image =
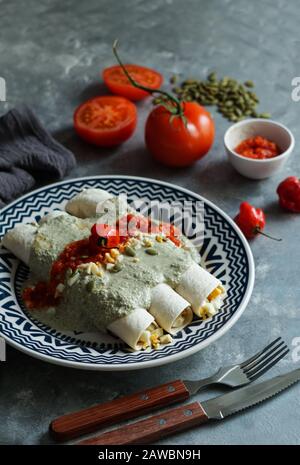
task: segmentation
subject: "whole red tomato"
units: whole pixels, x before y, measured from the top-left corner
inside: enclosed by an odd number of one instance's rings
[[[156,159],[166,165],[170,166],[181,167],[188,166],[204,156],[209,150],[213,142],[215,132],[214,123],[209,112],[195,102],[182,102],[168,92],[158,89],[154,89],[146,85],[138,83],[131,75],[122,62],[118,54],[117,49],[118,42],[116,40],[113,45],[113,52],[123,72],[131,86],[139,90],[152,94],[158,94],[162,99],[163,103],[155,107],[150,113],[146,122],[145,133],[145,141],[149,150]]]
[[[161,105],[154,108],[149,115],[146,123],[145,132],[145,140],[147,147],[155,159],[164,164],[169,166],[178,167],[188,166],[205,156],[213,144],[215,131],[214,123],[210,114],[206,109],[195,102],[183,102],[183,118],[179,116],[172,116],[171,112]]]

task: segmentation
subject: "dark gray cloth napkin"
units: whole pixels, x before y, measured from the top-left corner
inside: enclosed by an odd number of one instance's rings
[[[74,154],[57,142],[43,126],[31,110],[26,106],[22,106],[11,110],[0,118],[0,208],[6,203],[16,198],[28,190],[32,189],[38,180],[47,180],[61,179],[76,165]]]

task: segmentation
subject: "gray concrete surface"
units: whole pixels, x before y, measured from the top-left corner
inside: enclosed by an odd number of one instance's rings
[[[240,321],[222,338],[200,353],[168,366],[131,373],[99,373],[78,371],[45,364],[8,347],[7,362],[0,366],[0,444],[42,444],[51,442],[47,432],[48,422],[55,416],[174,378],[194,378],[208,375],[221,365],[242,359],[276,336],[282,335],[290,345],[300,334],[300,288],[299,284],[300,238],[300,216],[281,212],[277,204],[276,189],[278,182],[287,175],[299,174],[300,104],[291,100],[291,79],[300,74],[299,35],[300,4],[296,1],[198,0],[131,0],[49,1],[0,0],[0,74],[7,80],[7,103],[0,103],[0,114],[22,101],[31,105],[47,127],[76,154],[78,165],[70,177],[94,174],[131,174],[163,179],[191,189],[210,199],[232,216],[236,213],[240,202],[245,199],[266,210],[269,233],[283,238],[282,244],[258,237],[251,245],[256,263],[257,276],[253,297]],[[286,124],[294,133],[297,142],[294,154],[282,172],[271,179],[259,182],[244,179],[227,164],[221,139],[229,123],[214,113],[217,128],[215,144],[208,156],[190,169],[174,170],[161,167],[153,161],[144,148],[143,129],[145,118],[152,104],[148,101],[139,104],[139,127],[132,139],[115,150],[99,150],[79,141],[72,131],[72,114],[75,107],[87,98],[104,92],[99,74],[103,67],[114,64],[110,45],[116,37],[120,38],[122,55],[127,62],[137,62],[161,70],[167,79],[171,75],[205,77],[209,70],[215,70],[221,75],[231,75],[242,80],[253,79],[257,85],[256,91],[261,98],[261,111],[272,111],[273,118]],[[224,422],[201,427],[165,440],[160,444],[299,444],[300,408],[299,386],[294,386],[288,392],[253,410],[249,410]],[[293,352],[272,371],[271,376],[296,367],[297,352]],[[196,396],[199,401],[207,395]]]

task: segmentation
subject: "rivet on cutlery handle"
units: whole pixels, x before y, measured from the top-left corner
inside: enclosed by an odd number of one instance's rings
[[[79,442],[78,445],[112,445],[141,444],[152,443],[161,438],[172,434],[201,424],[209,420],[199,402],[195,402],[190,404],[182,406],[137,422],[106,432],[101,435]]]
[[[50,434],[58,441],[66,441],[97,430],[101,427],[111,425],[121,421],[137,417],[152,411],[153,409],[169,405],[169,404],[185,400],[189,398],[189,392],[182,381],[177,380],[172,382],[136,393],[125,396],[76,412],[65,415],[52,421],[50,425]]]

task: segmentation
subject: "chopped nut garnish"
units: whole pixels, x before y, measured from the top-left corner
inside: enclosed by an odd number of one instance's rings
[[[68,280],[67,282],[70,287],[79,279],[79,273],[77,273],[75,272]]]
[[[91,263],[90,268],[90,270],[89,270],[91,274],[96,275],[98,274],[100,270],[99,271],[99,267],[95,264],[97,263]]]
[[[104,258],[105,258],[105,262],[110,263],[115,263],[115,262],[114,258],[109,254],[111,253],[106,252]]]
[[[110,255],[114,258],[116,258],[119,254],[119,250],[115,248],[112,248],[110,251]]]
[[[109,271],[113,269],[115,265],[112,263],[107,263],[106,265],[106,269]]]
[[[55,298],[59,297],[62,293],[65,287],[64,284],[61,283],[57,285],[55,292],[55,296],[54,296]]]
[[[103,276],[102,266],[103,265],[92,262],[88,262],[90,263],[85,263],[78,266],[78,269],[85,269],[88,274],[92,274],[100,277]]]
[[[214,307],[211,303],[207,302],[201,307],[199,313],[200,315],[204,320],[209,318],[215,315],[217,312]]]
[[[145,239],[143,243],[145,247],[151,247],[153,246],[153,242],[151,240],[147,239]]]
[[[156,236],[156,241],[160,243],[162,243],[164,240],[162,236]]]

